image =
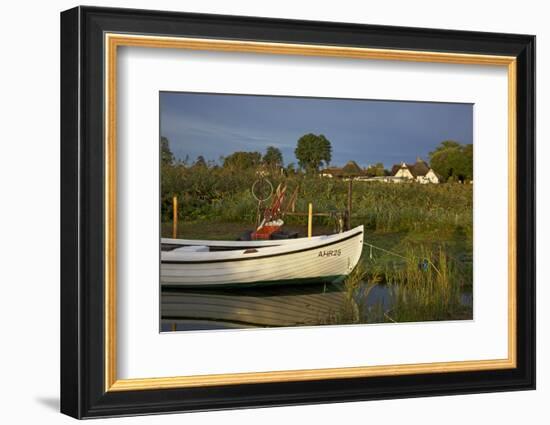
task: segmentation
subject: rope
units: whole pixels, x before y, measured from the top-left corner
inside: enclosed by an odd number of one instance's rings
[[[378,250],[404,259],[408,259],[408,257],[404,256],[399,254],[385,249],[371,244],[366,242],[363,242],[363,244],[370,247],[371,253],[371,259],[372,257],[372,250],[373,248]]]
[[[402,255],[371,244],[366,242],[363,242],[364,245],[370,247],[370,253],[369,255],[370,259],[373,259],[372,252],[373,248],[378,250],[394,256],[402,258],[406,260],[410,258]],[[441,274],[437,267],[434,264],[429,258],[417,257],[415,256],[411,258],[425,260],[435,269],[437,273],[441,276]]]

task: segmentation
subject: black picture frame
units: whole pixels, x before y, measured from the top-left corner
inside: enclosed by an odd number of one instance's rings
[[[79,418],[306,404],[535,389],[535,37],[530,35],[504,34],[260,18],[90,7],[77,7],[61,13],[61,413]],[[104,225],[105,152],[102,141],[104,133],[104,36],[106,32],[129,33],[288,43],[513,56],[517,58],[517,331],[517,367],[511,369],[285,382],[113,392],[105,391],[104,286],[105,256]]]

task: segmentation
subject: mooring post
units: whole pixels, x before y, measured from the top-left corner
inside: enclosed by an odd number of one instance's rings
[[[352,181],[351,177],[348,181],[348,188],[347,205],[346,224],[347,230],[351,230],[351,224],[352,204]]]
[[[177,237],[177,231],[178,211],[178,203],[177,196],[173,196],[173,220],[172,235],[175,240]]]
[[[308,238],[311,238],[312,236],[312,220],[313,210],[312,203],[309,203],[308,210]]]

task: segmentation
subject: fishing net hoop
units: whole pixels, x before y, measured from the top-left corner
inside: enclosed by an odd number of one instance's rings
[[[252,186],[251,191],[253,197],[259,202],[264,202],[271,198],[272,195],[274,190],[273,187],[272,183],[266,178],[262,178],[255,181]],[[256,192],[257,188],[260,183],[267,183],[267,184],[269,188],[269,195],[266,197],[262,199],[261,196],[256,194]]]

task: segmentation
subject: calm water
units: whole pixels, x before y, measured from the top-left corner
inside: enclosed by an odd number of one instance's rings
[[[310,284],[298,286],[280,286],[238,289],[163,289],[161,293],[162,331],[206,330],[217,329],[231,329],[257,327],[308,326],[331,323],[329,318],[340,311],[346,303],[346,293],[342,284]],[[356,301],[361,300],[362,309],[376,309],[383,312],[391,309],[392,301],[390,290],[387,285],[364,282],[355,296]],[[464,293],[461,300],[464,305],[471,306],[473,301],[472,293]]]

